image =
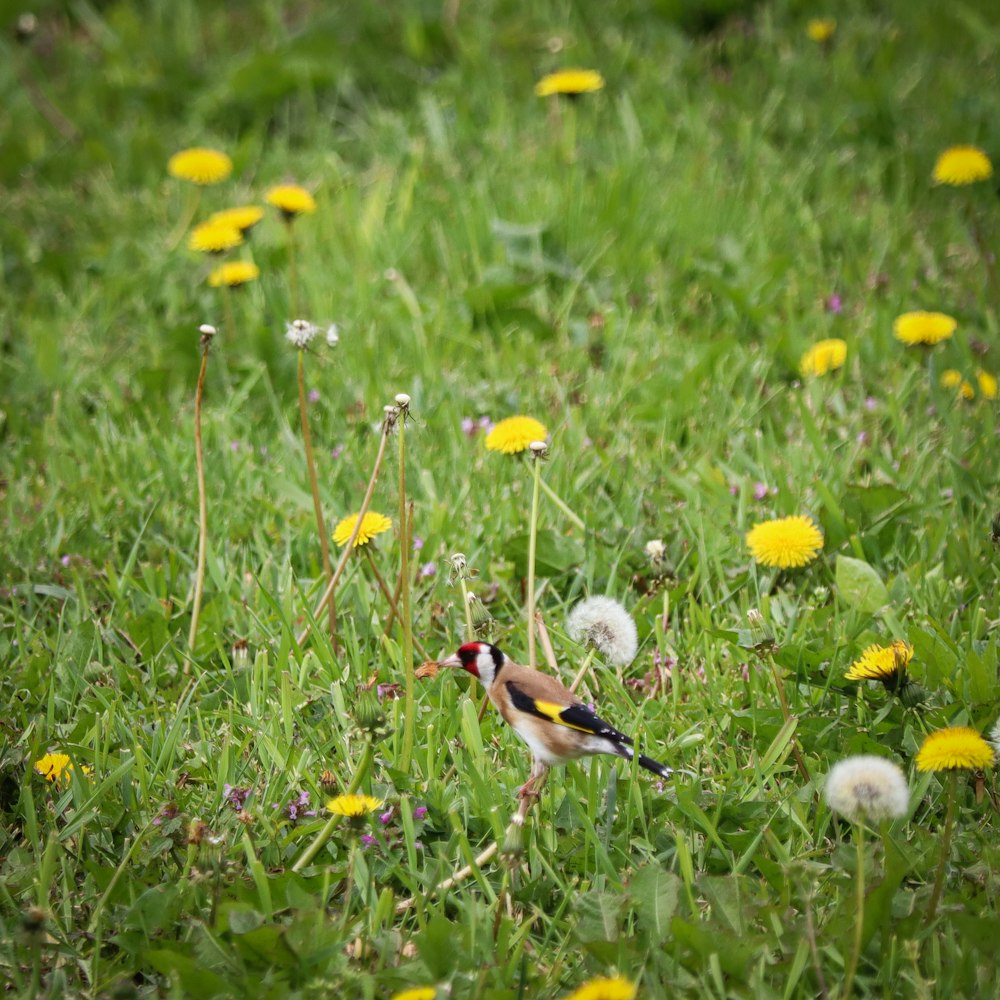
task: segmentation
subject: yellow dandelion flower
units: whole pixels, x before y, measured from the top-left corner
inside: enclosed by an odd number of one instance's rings
[[[605,80],[599,72],[591,70],[571,68],[558,71],[545,76],[535,85],[535,92],[538,97],[545,97],[555,95],[561,95],[575,97],[585,93],[595,92],[605,87]]]
[[[926,737],[916,757],[916,768],[921,771],[936,771],[963,769],[979,770],[992,763],[994,756],[993,749],[977,731],[968,727],[949,727],[932,733]]]
[[[432,986],[411,988],[393,994],[390,1000],[434,1000],[437,992],[436,988]]]
[[[800,372],[804,377],[813,376],[819,376],[842,367],[846,359],[847,351],[847,346],[844,340],[837,338],[820,340],[804,353],[800,361]]]
[[[589,980],[572,993],[566,996],[563,1000],[634,1000],[637,992],[637,986],[630,981],[620,976],[614,977],[599,977]]]
[[[213,213],[209,218],[208,222],[234,228],[245,233],[258,223],[264,216],[264,209],[259,206],[250,205],[231,208]]]
[[[888,690],[893,691],[906,684],[906,669],[913,657],[913,647],[901,640],[897,640],[885,647],[875,644],[870,645],[851,666],[845,675],[847,680],[877,680],[882,682]]]
[[[813,41],[820,44],[829,42],[833,37],[836,31],[837,23],[834,18],[827,17],[821,18],[810,19],[806,26],[806,32],[809,38]]]
[[[243,243],[243,233],[237,228],[211,222],[207,222],[198,226],[192,231],[188,244],[189,248],[196,251],[211,253],[221,253]]]
[[[353,547],[358,547],[367,543],[377,535],[389,529],[392,524],[391,520],[383,514],[369,511],[365,514]],[[336,544],[343,546],[347,544],[353,532],[359,516],[355,514],[343,518],[336,526],[333,533],[333,539]]]
[[[945,388],[950,389],[955,389],[959,387],[963,380],[961,372],[955,369],[948,369],[943,371],[940,377],[940,385]]]
[[[499,421],[487,435],[485,442],[487,449],[507,454],[514,454],[527,450],[533,441],[544,441],[547,435],[547,430],[538,420],[525,416],[515,416]]]
[[[232,160],[225,153],[212,149],[196,147],[180,151],[171,156],[168,162],[168,171],[171,176],[203,186],[212,185],[223,181],[231,174],[233,167]]]
[[[893,325],[894,337],[908,346],[936,344],[951,337],[957,328],[957,322],[953,317],[939,312],[911,311],[897,317]]]
[[[290,221],[300,214],[313,214],[316,210],[316,204],[314,198],[307,190],[300,186],[292,184],[274,186],[267,192],[266,202],[280,210],[286,221]]]
[[[234,261],[225,263],[216,268],[209,274],[208,282],[211,287],[221,287],[226,286],[235,287],[257,279],[260,275],[259,268],[254,263],[246,261]]]
[[[985,152],[977,147],[969,145],[958,145],[947,149],[939,155],[933,169],[932,176],[935,183],[953,186],[963,186],[988,179],[993,175],[993,166]]]
[[[372,813],[383,805],[383,801],[368,795],[360,794],[343,794],[327,801],[326,806],[327,811],[333,814],[351,818],[358,818]]]
[[[35,771],[44,777],[50,782],[58,783],[69,780],[70,774],[75,768],[69,756],[65,754],[47,753],[33,764]],[[91,773],[91,768],[81,764],[79,770],[86,775]]]
[[[822,549],[824,541],[822,533],[808,516],[797,515],[757,523],[746,535],[746,542],[755,561],[765,566],[783,569],[802,567],[813,561]]]
[[[998,381],[997,377],[981,369],[977,371],[976,376],[981,395],[986,399],[992,400],[997,398],[998,392]]]

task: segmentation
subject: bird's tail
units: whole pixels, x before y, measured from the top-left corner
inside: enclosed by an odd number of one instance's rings
[[[639,765],[663,778],[668,778],[674,773],[672,769],[645,755],[639,753],[638,758]],[[631,746],[624,744],[619,744],[617,748],[617,752],[628,759],[632,759],[635,755],[634,751]]]

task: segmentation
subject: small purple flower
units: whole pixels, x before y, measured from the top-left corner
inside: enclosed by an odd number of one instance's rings
[[[300,811],[302,816],[316,816],[316,810],[306,810],[304,807],[308,806],[310,801],[310,793],[307,791],[302,791],[295,800],[288,803],[287,808],[288,819],[295,820],[299,819]]]
[[[178,809],[174,803],[168,803],[163,807],[158,815],[152,821],[154,826],[159,826],[166,822],[175,818],[178,814]]]
[[[841,297],[838,293],[832,293],[827,299],[825,305],[828,312],[835,314],[840,314],[843,310],[843,305]]]
[[[869,437],[866,431],[862,431],[857,434],[856,440],[858,444],[865,445],[868,443]]]
[[[413,818],[416,820],[421,820],[425,818],[428,812],[428,808],[425,806],[417,806],[413,811]]]
[[[735,484],[731,484],[729,487],[729,493],[734,496],[737,496],[739,492],[739,487]]]
[[[867,396],[864,402],[865,409],[869,411],[874,411],[877,407],[878,404],[876,398],[871,396]]]
[[[420,567],[419,574],[420,578],[427,578],[435,575],[436,571],[436,564],[433,562],[427,562]]]
[[[413,543],[413,552],[419,552],[423,548],[425,543],[424,539],[418,536],[414,536]]]
[[[475,423],[471,417],[463,417],[461,421],[461,429],[467,436],[471,437],[475,435],[477,428]]]
[[[388,824],[392,817],[393,813],[393,809],[391,808],[384,813],[380,814],[379,819],[380,823],[384,826]]]
[[[238,440],[234,440],[230,442],[230,450],[235,453],[239,452],[241,448],[241,444]]]
[[[251,788],[235,786],[225,783],[223,789],[223,798],[227,802],[238,812],[243,809],[246,801],[251,793]]]
[[[308,401],[311,403],[315,403],[319,401],[321,397],[318,389],[314,388],[309,390],[308,395]]]
[[[769,491],[767,485],[762,482],[757,482],[754,487],[753,492],[755,500],[760,501],[766,498]]]
[[[377,841],[375,837],[369,834],[362,834],[360,838],[361,843],[366,847],[370,847],[376,845]]]
[[[60,561],[64,567],[70,566],[72,559],[71,555],[66,554],[61,557]]]
[[[493,429],[494,425],[491,419],[487,416],[481,416],[478,421],[478,428],[485,433],[489,433]]]
[[[344,450],[344,444],[338,444],[331,449],[331,458],[335,460],[338,459]]]

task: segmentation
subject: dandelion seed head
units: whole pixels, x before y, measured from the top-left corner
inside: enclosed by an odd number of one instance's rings
[[[319,332],[318,327],[305,319],[296,319],[286,324],[286,339],[295,347],[300,350],[305,349]]]
[[[638,637],[635,621],[620,602],[605,596],[593,596],[578,603],[571,611],[566,622],[567,633],[574,641],[595,647],[613,665],[622,666],[632,661],[638,649]]]
[[[831,809],[856,821],[866,819],[877,822],[906,815],[909,803],[909,788],[904,774],[896,764],[884,758],[870,755],[857,755],[840,760],[829,772],[824,787],[824,795]]]

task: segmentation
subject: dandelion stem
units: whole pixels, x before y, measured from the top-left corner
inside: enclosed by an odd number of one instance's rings
[[[289,292],[292,314],[297,317],[301,312],[300,308],[295,236],[293,223],[290,219],[286,224],[287,234],[289,283]]]
[[[328,586],[333,576],[329,548],[329,540],[324,520],[307,408],[304,367],[305,351],[299,349],[297,372],[298,396],[302,436],[320,546],[323,571]],[[331,639],[336,647],[336,603],[332,595],[328,605],[328,616]]]
[[[399,491],[400,577],[402,583],[400,616],[402,628],[402,650],[405,674],[404,726],[402,755],[400,765],[404,773],[409,771],[413,748],[415,706],[413,648],[414,644],[411,613],[409,567],[409,542],[406,529],[407,523],[405,450],[405,430],[407,407],[401,403],[407,397],[399,396],[396,402],[400,404],[400,413],[398,421]]]
[[[579,686],[590,667],[594,657],[594,648],[592,645],[588,650],[584,661],[580,669],[569,687],[570,692],[575,692]]]
[[[541,488],[548,497],[567,518],[581,531],[585,531],[586,526],[582,519],[573,511],[569,507],[544,479],[541,483]]]
[[[174,250],[180,242],[194,217],[200,203],[201,195],[201,186],[196,186],[189,190],[186,207],[167,239],[166,244],[167,250]]]
[[[210,338],[202,337],[202,356],[197,384],[195,402],[195,433],[196,467],[199,503],[199,527],[197,564],[195,578],[195,586],[189,635],[189,649],[193,654],[199,623],[204,586],[207,544],[207,504],[201,420],[202,416],[202,404],[207,368]]]
[[[384,419],[379,446],[370,480],[351,535],[344,547],[339,561],[328,584],[313,613],[313,619],[318,620],[328,602],[332,600],[335,589],[343,573],[349,559],[372,499],[385,452],[389,433],[395,421]],[[297,643],[300,647],[310,635],[311,623],[307,623],[303,630],[297,638]]]
[[[785,723],[791,722],[792,718],[782,677],[772,655],[767,654],[766,659],[769,665],[776,689]],[[808,783],[811,779],[800,749],[797,737],[793,733],[791,739],[792,752],[801,776]]]
[[[389,588],[387,582],[375,563],[373,554],[369,546],[363,546],[364,550],[381,592],[390,605],[390,616],[401,617],[395,597]],[[412,642],[418,652],[425,660],[429,659],[425,650],[416,638],[411,635]],[[412,648],[410,654],[412,660]]]
[[[854,824],[854,832],[856,852],[856,862],[855,881],[857,913],[854,925],[854,931],[852,949],[844,983],[843,997],[847,1000],[852,995],[854,979],[858,964],[862,945],[864,924],[865,882],[864,825],[860,822]]]
[[[945,872],[950,851],[950,844],[955,818],[956,806],[958,771],[952,770],[949,777],[945,824],[941,840],[941,853],[935,876],[932,893],[924,923],[926,927],[934,919],[943,887]]]
[[[529,540],[527,590],[528,648],[529,667],[536,670],[535,593],[535,570],[538,514],[540,483],[541,479],[540,458],[536,455],[533,461],[533,484],[529,532]]]
[[[463,574],[460,580],[466,624],[466,636],[465,641],[470,642],[475,640],[475,631],[469,597],[470,597],[465,578]]]
[[[298,872],[312,862],[321,849],[329,839],[342,817],[337,814],[332,814],[314,839],[291,867],[293,872]],[[373,759],[371,739],[365,742],[364,749],[351,782],[345,794],[351,795],[356,793],[369,769]]]

